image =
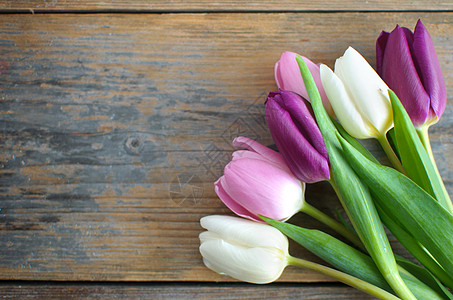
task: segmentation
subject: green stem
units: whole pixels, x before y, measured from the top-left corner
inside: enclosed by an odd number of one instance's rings
[[[339,135],[322,105],[322,101],[311,73],[301,56],[297,56],[296,60],[299,66],[304,83],[311,101],[316,120],[323,135],[329,157],[332,170],[331,175],[336,182],[341,193],[344,197],[340,199],[353,224],[381,273],[396,293],[404,299],[416,299],[404,283],[400,277],[397,268],[389,243],[372,202],[370,192],[349,165],[351,161],[346,161],[344,147],[349,145],[346,141],[342,145]]]
[[[402,165],[399,159],[393,150],[388,140],[386,135],[385,134],[383,135],[378,137],[377,139],[387,156],[394,168],[404,175],[408,175],[407,174]]]
[[[391,271],[387,273],[382,273],[384,277],[396,293],[398,295],[403,299],[408,299],[417,300],[416,298],[410,290],[406,285],[406,284],[401,277],[399,273],[400,272],[393,272]]]
[[[416,129],[416,131],[420,139],[430,158],[434,165],[435,165],[435,162],[431,147],[429,138],[428,133],[428,128],[430,127],[424,126],[423,127]]]
[[[398,272],[399,271],[392,271],[392,268],[390,268],[385,265],[384,264],[385,268],[380,268],[378,264],[378,267],[381,273],[386,280],[396,293],[403,299],[412,299],[416,300],[416,299],[410,290],[409,290]],[[335,181],[331,179],[329,181],[337,194],[341,202],[343,203],[342,197],[338,187]],[[395,268],[397,267],[396,262],[394,262]],[[345,207],[345,205],[342,206]]]
[[[339,281],[348,285],[371,295],[380,299],[388,299],[394,300],[401,299],[386,291],[375,286],[369,283],[347,274],[331,268],[315,263],[301,259],[290,256],[288,256],[287,259],[289,265],[291,265],[309,269],[334,278]]]
[[[453,214],[453,205],[447,190],[446,189],[435,161],[430,142],[428,134],[428,126],[424,126],[416,130],[419,137],[423,145],[426,150],[434,168],[439,181],[441,184],[442,192],[444,196],[443,199],[445,203],[441,203],[445,207]]]
[[[452,279],[425,248],[415,239],[403,229],[397,221],[392,219],[382,208],[380,205],[376,204],[379,214],[383,222],[386,226],[391,232],[398,240],[419,262],[436,276],[441,281],[450,288],[453,288],[453,281]]]
[[[306,202],[305,202],[303,206],[300,211],[305,213],[323,223],[340,234],[362,250],[366,252],[366,250],[363,244],[359,238],[355,233],[351,231],[340,223],[335,220]]]

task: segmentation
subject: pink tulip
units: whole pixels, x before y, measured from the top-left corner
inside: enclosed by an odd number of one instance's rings
[[[309,101],[309,98],[302,78],[299,67],[296,61],[296,53],[287,51],[287,52],[282,53],[280,60],[275,65],[274,69],[276,82],[279,89],[294,92]],[[314,79],[322,100],[324,106],[329,115],[334,116],[334,114],[321,82],[320,75],[320,67],[307,58],[302,56],[310,71]]]
[[[287,166],[280,154],[250,139],[243,137],[238,137],[233,142],[234,147],[245,147],[249,150],[240,150],[234,152],[232,161],[225,167],[224,174],[220,179],[215,182],[215,191],[225,205],[238,215],[252,220],[261,221],[258,215],[262,215],[277,220],[287,220],[301,209],[304,203],[305,184],[296,179]]]

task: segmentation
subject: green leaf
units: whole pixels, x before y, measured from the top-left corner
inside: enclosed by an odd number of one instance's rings
[[[353,137],[343,128],[341,124],[334,120],[332,120],[333,123],[336,128],[342,137],[346,140],[363,155],[369,159],[370,160],[376,163],[380,163],[379,162],[358,140]]]
[[[372,284],[390,292],[393,292],[379,271],[372,259],[367,255],[331,236],[318,230],[308,229],[270,219],[265,217],[260,217],[265,221],[302,246],[336,268],[342,271]],[[404,281],[418,299],[450,299],[447,297],[443,297],[443,293],[432,289],[421,281],[408,273],[403,273],[402,276]]]
[[[341,146],[336,135],[338,133],[330,118],[324,108],[318,90],[311,74],[307,66],[301,57],[297,55],[296,60],[300,68],[301,73],[315,116],[316,120],[324,139],[329,156],[331,171],[331,178],[330,182],[337,192],[339,198],[353,225],[360,238],[383,276],[401,298],[414,299],[414,297],[400,277],[394,256],[383,227],[372,201],[371,195],[368,189],[360,180],[343,157]]]
[[[452,253],[453,245],[453,216],[426,192],[410,179],[393,169],[388,167],[376,164],[368,160],[346,141],[340,137],[340,141],[348,161],[361,179],[373,192],[377,196],[375,199],[384,210],[389,213],[391,218],[399,221],[405,230],[427,249],[438,263],[443,267],[451,278],[453,275],[453,257]]]
[[[435,291],[440,295],[443,295],[445,299],[453,300],[453,295],[441,284],[438,279],[432,275],[429,271],[424,268],[409,261],[403,258],[396,257],[398,264],[418,279],[423,282]],[[430,298],[419,298],[422,299],[432,299]],[[417,298],[419,296],[416,294]]]
[[[392,293],[392,290],[380,273],[378,269],[370,257],[335,238],[323,232],[317,230],[302,228],[294,225],[273,220],[265,217],[260,217],[266,222],[276,228],[289,237],[308,250],[324,260],[333,266],[351,275],[359,278],[372,284],[380,287]]]
[[[394,152],[400,160],[401,160],[399,152],[397,145],[395,141],[396,141],[395,130],[393,126],[387,133],[387,138],[389,141],[390,145],[394,151]]]
[[[337,217],[337,218],[342,225],[347,228],[352,232],[356,234],[357,234],[354,228],[347,222],[338,209],[335,209],[335,214]]]
[[[390,217],[391,213],[386,212],[377,202],[376,205],[377,209],[382,220],[386,226],[404,247],[422,264],[436,276],[446,285],[451,288],[453,288],[453,281],[445,271],[425,248],[416,241],[402,226],[396,217],[397,216]]]
[[[445,188],[442,181],[438,175],[426,150],[421,141],[413,124],[403,106],[393,91],[389,90],[389,95],[392,105],[394,120],[394,127],[395,139],[403,166],[410,178],[432,196],[439,201],[442,205],[448,209],[452,205],[447,205],[451,200],[445,197]]]

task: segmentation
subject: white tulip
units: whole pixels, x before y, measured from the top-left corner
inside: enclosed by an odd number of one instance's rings
[[[384,137],[388,130],[393,127],[393,120],[391,104],[388,94],[388,87],[375,71],[361,55],[350,46],[345,52],[343,56],[337,59],[335,65],[335,73],[328,67],[322,64],[320,68],[321,80],[332,107],[339,121],[348,133],[355,137],[360,139],[373,138],[380,138]]]
[[[278,279],[287,265],[288,249],[288,240],[280,231],[268,225],[230,216],[213,215],[211,216],[203,217],[200,221],[202,227],[208,230],[200,234],[200,252],[203,257],[203,261],[207,267],[216,272],[221,274],[225,274],[242,281],[260,284],[269,283]]]
[[[203,217],[200,221],[202,227],[208,230],[200,234],[200,251],[206,266],[217,273],[225,274],[242,281],[260,284],[269,283],[278,279],[286,266],[291,265],[312,270],[331,277],[360,290],[381,299],[399,299],[391,294],[369,283],[347,274],[316,263],[290,256],[288,252],[288,240],[280,231],[268,225],[236,217],[214,215]]]

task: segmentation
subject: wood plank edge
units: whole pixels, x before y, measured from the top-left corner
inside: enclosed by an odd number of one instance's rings
[[[272,9],[268,10],[264,9],[202,9],[186,9],[182,10],[176,9],[125,9],[121,8],[101,9],[58,9],[25,8],[0,8],[0,14],[114,14],[112,13],[121,14],[187,14],[220,13],[235,13],[239,14],[244,13],[321,13],[415,13],[419,12],[430,13],[440,13],[453,12],[453,9],[448,8],[442,9],[387,9],[383,10],[369,9],[370,10],[364,9],[311,9],[304,10],[296,9],[280,10]]]
[[[218,299],[219,297],[231,299],[261,299],[265,298],[306,299],[324,299],[328,297],[334,299],[374,299],[359,291],[340,283],[275,283],[264,285],[258,285],[243,283],[217,283],[179,282],[167,283],[155,282],[141,283],[131,282],[127,283],[121,282],[46,282],[2,281],[0,285],[0,297],[17,297],[24,296],[28,298],[42,298],[51,299],[63,297],[69,299],[82,297],[87,298],[121,297],[125,296],[129,299],[142,299],[142,297],[151,297],[161,299],[194,299]]]

